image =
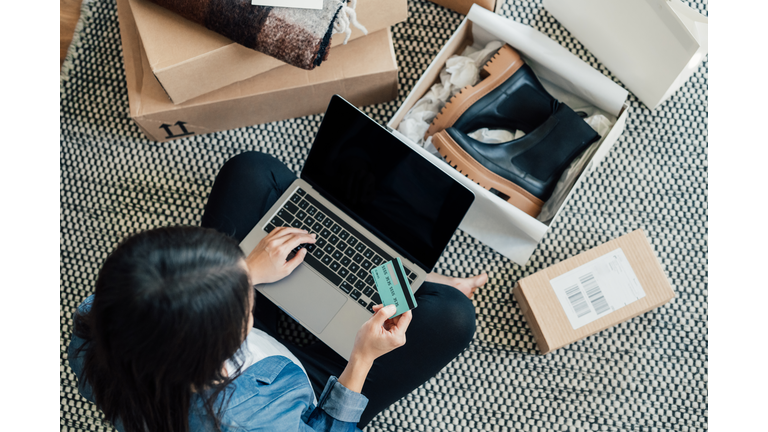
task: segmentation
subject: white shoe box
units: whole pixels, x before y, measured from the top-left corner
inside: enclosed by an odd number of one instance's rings
[[[460,226],[461,229],[518,264],[525,265],[528,260],[578,186],[606,155],[624,130],[628,114],[628,92],[545,35],[530,27],[508,19],[475,5],[453,35],[431,63],[388,125],[392,132],[475,193],[476,199]],[[434,83],[439,81],[439,74],[448,59],[473,41],[482,45],[493,40],[500,40],[509,44],[519,52],[534,71],[544,86],[557,98],[559,94],[569,93],[604,111],[615,120],[611,128],[560,206],[550,222],[546,224],[527,214],[470,180],[443,161],[398,132],[397,127],[411,107],[426,94]]]

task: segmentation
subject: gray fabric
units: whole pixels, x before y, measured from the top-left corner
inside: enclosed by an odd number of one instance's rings
[[[581,185],[527,265],[519,267],[459,230],[437,266],[445,275],[468,276],[483,268],[490,272],[490,283],[476,295],[478,331],[470,348],[435,377],[373,420],[367,431],[419,430],[569,431],[574,430],[692,431],[707,430],[707,274],[708,268],[707,241],[707,61],[668,102],[651,112],[633,96],[626,130],[601,165]],[[61,75],[61,430],[112,430],[102,424],[98,411],[77,394],[74,376],[66,362],[66,347],[70,338],[72,312],[91,292],[98,267],[119,240],[131,232],[167,224],[197,224],[217,170],[231,156],[245,150],[260,150],[274,155],[298,173],[323,116],[311,116],[162,143],[148,142],[129,117],[115,4],[109,0],[85,0],[82,20]],[[515,280],[638,228],[644,228],[677,296],[663,307],[547,355],[538,355],[530,330],[510,294]],[[395,49],[400,68],[400,91],[396,101],[363,108],[365,112],[381,123],[386,123],[463,17],[431,2],[411,0],[408,21],[394,27]],[[541,30],[606,75],[613,76],[536,1],[506,1],[499,13]],[[706,16],[706,0],[689,2]]]

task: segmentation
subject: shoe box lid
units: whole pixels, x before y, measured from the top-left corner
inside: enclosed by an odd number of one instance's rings
[[[526,264],[579,185],[607,154],[624,130],[628,115],[627,90],[587,64],[549,37],[533,28],[489,11],[478,5],[473,5],[466,17],[413,87],[410,93],[387,125],[393,133],[473,192],[476,198],[460,226],[463,231],[520,265]],[[442,67],[449,58],[471,42],[482,45],[493,40],[499,40],[508,43],[520,53],[546,88],[558,87],[615,117],[616,121],[574,184],[570,188],[551,220],[547,224],[531,216],[480,186],[437,157],[403,135],[396,129],[403,118],[439,78]]]
[[[285,65],[282,61],[238,44],[219,34],[188,20],[148,0],[128,0],[135,21],[138,34],[147,57],[150,69],[172,102],[178,104]],[[356,15],[359,23],[367,29],[370,35],[407,19],[407,0],[366,0],[356,2]],[[332,47],[328,59],[334,58],[334,48],[343,44],[345,33],[334,34],[331,43]],[[350,42],[364,36],[360,29],[351,24]]]
[[[650,109],[654,109],[672,96],[696,71],[708,52],[708,18],[678,0],[543,0],[543,6],[580,42]]]

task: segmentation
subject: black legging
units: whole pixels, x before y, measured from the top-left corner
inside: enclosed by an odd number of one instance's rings
[[[444,285],[425,282],[415,294],[418,304],[406,334],[407,344],[375,360],[361,392],[370,400],[357,427],[364,428],[374,416],[409,393],[435,375],[468,346],[475,332],[475,313],[473,303],[458,290]],[[201,226],[214,228],[241,241],[296,178],[288,168],[271,156],[256,152],[247,152],[238,155],[226,162],[216,178],[201,222]],[[317,342],[305,347],[298,347],[280,338],[277,331],[278,311],[276,306],[259,293],[256,302],[255,325],[283,343],[303,363],[318,398],[330,375],[339,376],[348,362],[323,343]]]

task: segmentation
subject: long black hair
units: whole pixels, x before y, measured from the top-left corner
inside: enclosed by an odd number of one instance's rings
[[[231,380],[222,370],[225,362],[237,353],[247,329],[248,316],[252,301],[252,290],[243,261],[244,256],[235,240],[213,230],[196,227],[164,227],[139,233],[122,242],[106,260],[97,278],[93,302],[90,311],[75,316],[75,331],[84,341],[84,367],[82,378],[92,389],[96,404],[112,424],[119,419],[128,432],[161,431],[189,431],[190,398],[195,391],[205,394],[205,409],[219,431],[220,404],[215,404]]]

